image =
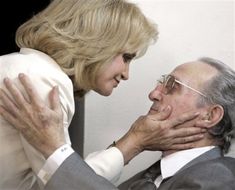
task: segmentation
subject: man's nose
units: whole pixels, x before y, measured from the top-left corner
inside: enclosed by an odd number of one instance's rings
[[[161,85],[157,85],[155,88],[155,89],[152,90],[149,94],[149,99],[152,101],[158,101],[162,100],[162,90],[163,86],[160,84]]]

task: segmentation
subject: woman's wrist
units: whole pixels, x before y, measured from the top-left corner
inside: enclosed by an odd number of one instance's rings
[[[124,158],[124,163],[125,165],[129,163],[133,158],[143,151],[143,150],[139,143],[137,138],[133,135],[127,133],[121,138],[117,141],[115,141],[115,147],[119,149],[122,153]]]

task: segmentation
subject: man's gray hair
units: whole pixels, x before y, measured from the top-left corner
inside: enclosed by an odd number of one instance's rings
[[[216,125],[209,130],[209,133],[215,138],[222,142],[221,147],[225,154],[228,152],[231,144],[231,140],[234,136],[235,124],[235,71],[222,62],[218,60],[208,57],[204,57],[197,60],[204,63],[205,63],[215,68],[219,73],[208,82],[204,86],[203,93],[208,97],[203,99],[204,103],[214,104],[218,104],[222,106],[224,110],[224,115],[221,121]]]

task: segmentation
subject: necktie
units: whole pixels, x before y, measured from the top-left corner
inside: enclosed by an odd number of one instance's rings
[[[133,182],[129,187],[128,190],[157,190],[157,188],[155,184],[154,185],[154,180],[161,174],[160,165],[160,161],[158,161],[147,169],[145,173],[143,174],[142,178],[138,180]]]

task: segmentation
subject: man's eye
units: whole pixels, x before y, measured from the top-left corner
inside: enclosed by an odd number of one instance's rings
[[[159,79],[158,81],[157,79],[157,84],[163,84],[165,82],[163,80]]]
[[[129,63],[136,55],[135,53],[133,54],[125,53],[123,55],[122,54],[123,60],[125,63]]]
[[[169,93],[170,94],[172,94],[178,91],[179,91],[180,85],[176,83],[170,88]]]

